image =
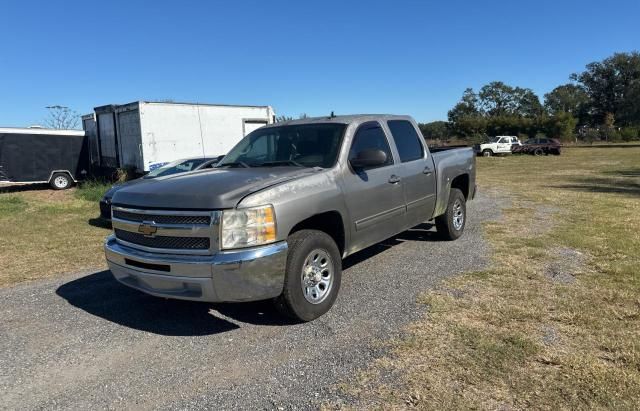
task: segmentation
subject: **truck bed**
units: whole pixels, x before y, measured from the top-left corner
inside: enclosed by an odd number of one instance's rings
[[[446,151],[454,149],[462,148],[466,148],[469,146],[463,145],[457,145],[453,146],[437,146],[433,147],[429,146],[429,151],[432,153]]]

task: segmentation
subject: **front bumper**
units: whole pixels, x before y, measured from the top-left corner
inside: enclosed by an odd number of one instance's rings
[[[256,301],[276,297],[281,294],[283,288],[287,251],[287,242],[281,242],[248,249],[220,252],[211,256],[177,255],[150,253],[124,246],[118,243],[113,235],[107,238],[104,245],[107,262],[114,277],[123,284],[155,296],[169,298],[188,300],[214,302],[229,302]]]

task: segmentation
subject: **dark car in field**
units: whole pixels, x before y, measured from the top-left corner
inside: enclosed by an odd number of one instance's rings
[[[105,220],[111,220],[111,201],[114,194],[122,188],[141,183],[151,179],[198,170],[215,167],[220,159],[225,156],[218,156],[216,157],[202,157],[177,160],[164,165],[151,171],[147,174],[140,178],[112,186],[104,195],[100,202],[100,217]]]
[[[529,154],[538,156],[551,154],[556,155],[560,155],[562,145],[559,140],[553,138],[539,137],[526,140],[521,146],[512,146],[512,153]]]

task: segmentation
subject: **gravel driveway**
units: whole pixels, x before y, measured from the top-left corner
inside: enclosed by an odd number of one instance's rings
[[[424,224],[348,258],[339,297],[331,312],[310,324],[290,324],[283,322],[269,303],[233,304],[219,305],[158,299],[122,286],[112,279],[109,272],[85,273],[0,290],[0,408],[38,408],[123,408],[300,409],[317,408],[320,402],[328,399],[341,401],[335,383],[347,380],[381,352],[377,343],[397,335],[402,326],[420,314],[422,309],[415,302],[417,295],[445,277],[482,267],[486,260],[487,247],[481,236],[480,222],[497,217],[505,199],[482,192],[469,206],[469,220],[464,237],[454,242],[438,242],[430,225]]]

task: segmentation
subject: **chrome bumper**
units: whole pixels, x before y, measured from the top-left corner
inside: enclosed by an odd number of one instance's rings
[[[178,255],[151,253],[124,246],[118,243],[112,234],[106,240],[104,245],[107,262],[114,277],[123,284],[152,295],[160,297],[209,302],[233,302],[261,300],[276,297],[282,293],[287,252],[287,242],[282,242],[243,250],[225,251],[209,256],[193,255]]]

